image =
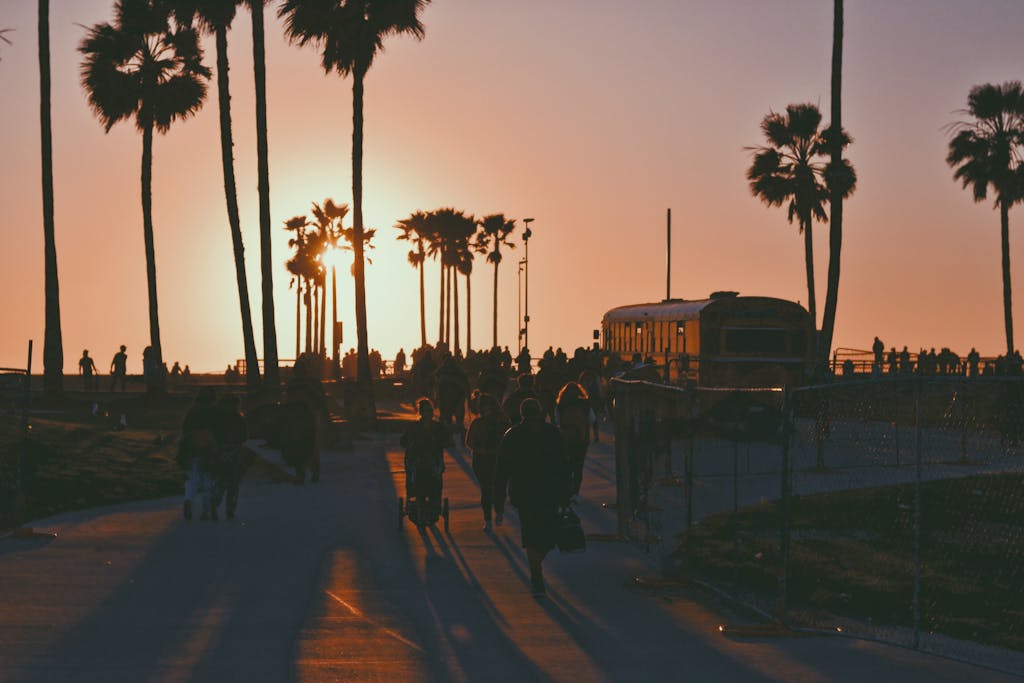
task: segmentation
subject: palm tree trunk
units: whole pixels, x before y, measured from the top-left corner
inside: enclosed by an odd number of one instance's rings
[[[1009,240],[1009,225],[1008,218],[1009,202],[1002,201],[1000,205],[1003,290],[1004,316],[1007,350],[1008,355],[1012,355],[1015,349],[1013,335],[1012,298]]]
[[[812,236],[812,223],[811,219],[803,219],[804,226],[805,260],[808,290],[808,309],[815,331],[817,328],[814,271],[814,266]]]
[[[836,317],[842,240],[843,200],[841,188],[832,187],[830,199],[829,254],[826,297],[822,325],[821,342],[818,355],[819,363],[827,363],[831,350]],[[834,133],[831,151],[831,164],[834,169],[842,168],[842,142],[839,134],[842,129],[841,101],[843,30],[844,32],[843,0],[834,0],[834,17],[831,86],[831,127]]]
[[[326,286],[326,273],[321,288],[320,323],[320,355],[326,358],[326,349],[327,333],[326,324],[327,297]]]
[[[304,352],[308,353],[312,351],[312,334],[313,330],[312,307],[312,294],[311,290],[312,286],[311,281],[307,279],[305,282],[305,289],[303,301],[305,308],[305,339]]]
[[[466,350],[467,356],[472,351],[471,342],[471,282],[470,273],[466,273],[466,295],[467,299],[466,306]]]
[[[227,29],[224,25],[215,30],[217,58],[217,79],[223,174],[228,217],[232,241],[242,326],[247,386],[252,387],[259,384],[260,374],[252,323],[244,256],[244,248],[241,231],[235,175],[233,165],[233,140],[231,123]]]
[[[147,387],[147,392],[162,393],[164,386],[162,368],[163,362],[159,322],[155,259],[154,236],[152,216],[152,176],[153,134],[154,124],[151,116],[147,113],[143,115],[144,122],[143,139],[143,149],[141,169],[141,194],[144,226],[144,237],[149,308],[150,343],[152,351],[152,360],[155,369],[150,375],[150,383]]]
[[[359,65],[354,69],[353,78],[352,176],[353,194],[353,236],[357,346],[358,383],[367,402],[365,406],[371,417],[375,415],[372,379],[370,375],[365,284],[364,235],[362,208],[363,116],[364,82],[367,65]]]
[[[492,348],[498,348],[497,332],[498,326],[497,322],[498,318],[498,268],[499,264],[496,259],[494,265],[493,290],[493,298],[492,341]]]
[[[460,339],[459,324],[460,320],[459,311],[458,284],[458,274],[457,269],[453,267],[450,272],[453,283],[453,290],[454,330],[454,349],[457,353],[460,349]]]
[[[49,26],[49,0],[39,0],[38,13],[40,88],[40,112],[43,214],[45,277],[45,330],[43,360],[44,368],[44,391],[48,396],[62,393],[63,367],[63,356],[59,298],[59,288],[55,236],[51,112],[51,92]]]
[[[452,267],[448,266],[446,270],[447,284],[447,300],[446,304],[447,308],[446,323],[445,340],[449,350],[453,350],[451,332],[452,334]]]
[[[255,91],[258,184],[260,227],[262,304],[264,359],[264,381],[271,386],[279,385],[279,358],[276,331],[273,280],[274,263],[272,253],[268,152],[268,135],[263,0],[254,0],[250,5],[252,17],[253,52]]]
[[[296,277],[296,294],[297,298],[296,305],[296,321],[295,344],[295,358],[298,358],[301,352],[300,344],[301,334],[301,322],[302,292],[302,278],[297,276]]]
[[[425,292],[424,269],[425,256],[423,250],[422,244],[420,244],[419,251],[420,260],[419,263],[420,302],[421,340],[421,348],[426,347],[427,341],[425,315]]]
[[[338,366],[339,360],[338,350],[340,343],[337,333],[337,323],[338,319],[337,306],[337,289],[336,268],[333,264],[331,268],[332,290],[332,325],[331,329],[332,351],[332,361],[334,366]]]
[[[445,318],[444,314],[445,310],[445,277],[446,273],[442,257],[440,268],[439,293],[439,320],[438,345],[444,341]]]

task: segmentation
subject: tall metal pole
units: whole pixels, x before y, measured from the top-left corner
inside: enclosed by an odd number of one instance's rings
[[[521,351],[523,347],[522,308],[522,278],[524,263],[522,259],[518,262],[517,277],[517,342],[518,350]]]
[[[531,218],[526,218],[522,220],[526,226],[523,235],[525,254],[524,262],[525,270],[524,305],[523,330],[524,340],[524,347],[529,349],[528,327],[530,319],[529,314],[528,300],[529,274],[529,264],[528,245],[532,232],[530,228],[530,223],[535,219]]]
[[[671,281],[671,209],[667,208],[667,227],[666,270],[666,291],[665,300],[667,301],[671,299],[670,287]]]

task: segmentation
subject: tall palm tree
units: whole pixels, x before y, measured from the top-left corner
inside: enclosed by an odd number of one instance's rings
[[[273,269],[270,203],[268,147],[264,19],[265,0],[248,0],[251,11],[255,92],[255,107],[257,150],[257,183],[259,202],[260,237],[264,370],[264,380],[267,385],[276,386],[280,383],[278,350],[273,291]]]
[[[492,343],[493,348],[498,347],[497,332],[498,306],[498,269],[502,259],[501,247],[505,246],[511,249],[515,248],[514,243],[510,241],[510,237],[515,228],[515,221],[505,218],[504,214],[499,213],[486,216],[478,222],[481,230],[477,235],[477,248],[480,253],[487,253],[487,261],[494,265],[493,288]],[[490,252],[486,251],[489,247],[488,242],[490,242]]]
[[[42,188],[45,274],[45,325],[43,358],[44,368],[44,392],[49,395],[61,394],[63,375],[63,356],[55,230],[52,143],[50,50],[49,31],[49,0],[38,0],[38,52],[40,76],[40,113]]]
[[[164,386],[162,349],[160,339],[152,213],[152,151],[154,130],[164,134],[175,120],[191,117],[200,109],[206,94],[206,81],[212,74],[202,63],[202,53],[196,32],[188,27],[172,27],[168,5],[158,0],[116,0],[114,7],[114,22],[95,24],[78,49],[84,56],[80,77],[91,107],[108,131],[119,121],[133,117],[143,139],[141,174],[141,192],[149,306],[150,344],[156,369],[150,390],[162,391]]]
[[[13,32],[14,29],[0,29],[0,42],[1,42],[7,45],[13,45],[12,41],[8,38],[6,36],[7,33]],[[2,61],[2,57],[0,57],[0,61]],[[48,26],[46,30],[48,31]],[[48,6],[47,9],[48,12]],[[47,36],[48,38],[48,32]]]
[[[363,241],[362,185],[364,80],[376,54],[382,50],[384,38],[405,33],[421,39],[425,32],[418,16],[429,0],[284,0],[278,14],[285,19],[286,32],[290,40],[303,46],[312,43],[322,49],[322,66],[326,72],[337,71],[341,76],[353,75],[352,173],[353,197],[355,296],[358,365],[358,379],[366,398],[368,411],[372,415],[374,410],[368,348]]]
[[[180,25],[190,28],[196,20],[199,28],[215,36],[222,168],[229,227],[233,245],[234,261],[242,326],[247,385],[251,387],[258,385],[260,378],[259,365],[252,322],[237,194],[233,154],[233,141],[230,99],[228,45],[227,35],[238,9],[247,0],[173,0],[174,13]]]
[[[1018,80],[997,85],[987,84],[975,86],[969,92],[967,109],[961,112],[972,119],[953,124],[947,162],[954,170],[954,179],[961,181],[963,188],[971,187],[976,203],[986,199],[990,185],[995,195],[995,206],[1000,210],[1004,321],[1008,355],[1014,351],[1008,215],[1012,205],[1024,199],[1024,166],[1022,162],[1022,146],[1024,142],[1024,89]]]
[[[303,352],[300,346],[301,332],[301,312],[303,303],[307,304],[305,352],[311,351],[312,339],[311,312],[308,306],[311,300],[310,291],[315,276],[316,264],[315,246],[308,233],[309,221],[305,216],[296,216],[285,222],[285,230],[294,233],[287,244],[296,251],[286,263],[286,268],[293,276],[296,287],[296,358]]]
[[[837,308],[842,240],[843,200],[853,192],[856,182],[856,176],[852,165],[842,156],[844,148],[851,141],[845,133],[834,135],[832,131],[842,131],[841,101],[843,36],[844,32],[844,0],[834,0],[833,44],[831,74],[831,124],[824,137],[831,158],[824,174],[830,191],[829,232],[829,254],[826,296],[823,316],[819,360],[826,363],[831,353]]]
[[[788,201],[788,220],[791,224],[797,218],[799,231],[804,235],[805,258],[808,292],[808,307],[812,320],[816,322],[812,227],[813,219],[826,220],[823,204],[828,194],[824,181],[824,165],[820,159],[825,150],[820,130],[821,114],[814,104],[792,104],[787,106],[786,114],[771,112],[762,120],[761,129],[769,145],[755,148],[753,162],[747,173],[752,194],[770,206],[780,206]]]
[[[408,262],[419,271],[420,317],[421,348],[427,345],[425,314],[425,296],[424,265],[426,258],[426,252],[425,245],[429,238],[428,215],[418,210],[405,219],[399,220],[395,227],[402,232],[396,239],[410,241],[415,248],[408,252]]]

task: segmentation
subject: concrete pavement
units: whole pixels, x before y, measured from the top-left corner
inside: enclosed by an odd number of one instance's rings
[[[584,555],[552,556],[546,564],[549,598],[532,599],[514,513],[494,535],[483,534],[467,452],[450,451],[444,489],[452,504],[452,529],[419,531],[406,521],[398,531],[397,498],[404,478],[396,435],[381,435],[357,442],[353,451],[324,453],[322,483],[304,486],[276,483],[256,471],[244,482],[238,520],[215,523],[181,520],[179,499],[166,499],[69,514],[35,522],[35,527],[59,534],[50,543],[0,540],[0,681],[521,681],[1005,681],[1013,677],[894,647],[837,638],[733,640],[718,634],[718,625],[739,619],[722,605],[682,594],[642,590],[631,585],[630,577],[657,572],[648,556],[626,544],[592,542]],[[612,532],[616,519],[599,504],[614,497],[608,443],[594,448],[579,509],[588,532]]]

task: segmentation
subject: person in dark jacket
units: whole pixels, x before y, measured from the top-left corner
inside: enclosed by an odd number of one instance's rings
[[[468,378],[453,356],[447,354],[436,374],[437,397],[441,423],[446,427],[458,431],[461,435],[465,430],[465,406],[469,391]]]
[[[559,393],[557,399],[557,411],[558,425],[565,440],[567,457],[571,476],[571,485],[570,490],[573,495],[578,495],[581,487],[584,462],[590,439],[591,408],[588,394],[578,382],[567,382]]]
[[[244,444],[247,437],[246,420],[240,411],[238,396],[231,394],[224,394],[217,403],[217,425],[216,434],[221,453],[219,468],[215,475],[215,487],[212,507],[215,512],[220,504],[221,498],[226,494],[225,512],[228,519],[233,519],[237,508],[239,489],[242,472],[242,459]]]
[[[532,398],[536,399],[537,395],[534,386],[534,376],[528,373],[520,375],[517,379],[517,387],[508,397],[505,401],[502,407],[510,423],[515,424],[519,422],[521,418],[521,405],[524,400],[528,398]]]
[[[197,495],[201,495],[201,519],[217,519],[216,511],[212,506],[213,477],[220,464],[220,451],[217,440],[218,415],[215,391],[209,387],[203,387],[198,393],[183,422],[182,433],[177,460],[186,475],[183,513],[186,520],[191,520],[193,512],[193,498]]]
[[[521,422],[507,431],[500,444],[495,479],[495,512],[499,521],[503,515],[506,494],[519,513],[522,545],[526,550],[531,576],[531,588],[535,596],[545,595],[542,567],[543,559],[556,544],[560,521],[559,510],[569,503],[569,479],[564,440],[558,428],[544,421],[541,404],[536,398],[526,398],[521,405]]]
[[[422,398],[416,403],[420,419],[405,430],[400,442],[405,449],[406,491],[407,499],[419,499],[424,498],[439,505],[442,492],[442,475],[444,471],[444,448],[452,446],[452,437],[444,425],[434,419],[434,406],[428,398]]]
[[[509,425],[507,418],[501,410],[496,398],[489,393],[482,393],[479,398],[480,415],[472,423],[466,436],[466,444],[472,451],[472,468],[480,487],[482,508],[484,520],[484,531],[488,533],[492,530],[492,518],[494,487],[494,475],[499,445]]]

